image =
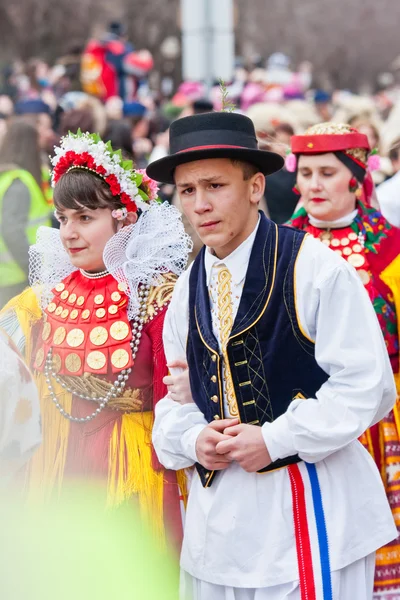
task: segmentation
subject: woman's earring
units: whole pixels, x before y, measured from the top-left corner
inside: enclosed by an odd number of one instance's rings
[[[297,186],[297,184],[295,184],[292,189],[292,190],[296,195],[301,196],[301,193]]]
[[[353,193],[356,193],[359,188],[359,184],[356,178],[354,177],[352,177],[349,182],[349,191]]]

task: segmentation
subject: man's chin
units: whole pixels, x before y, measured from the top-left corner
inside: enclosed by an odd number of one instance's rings
[[[202,230],[201,230],[197,232],[203,244],[209,247],[219,247],[225,243],[221,238],[221,235],[216,233],[210,232],[206,232]]]

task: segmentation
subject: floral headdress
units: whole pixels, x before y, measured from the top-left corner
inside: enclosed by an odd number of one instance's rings
[[[55,155],[51,160],[53,166],[52,179],[52,187],[54,187],[63,175],[73,169],[83,169],[94,173],[103,179],[110,188],[112,195],[119,197],[123,208],[128,212],[137,212],[138,208],[143,211],[147,211],[151,204],[158,201],[157,195],[158,189],[157,184],[147,176],[144,170],[135,170],[131,160],[124,160],[120,150],[114,152],[110,142],[104,143],[98,134],[82,133],[79,129],[76,134],[70,133],[61,139],[60,145],[55,148]]]

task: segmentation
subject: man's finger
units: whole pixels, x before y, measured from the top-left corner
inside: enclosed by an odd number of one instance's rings
[[[216,453],[221,455],[226,454],[230,452],[235,449],[236,445],[236,440],[233,438],[229,438],[231,439],[224,440],[218,443],[215,448]]]
[[[171,376],[165,376],[163,379],[163,383],[167,386],[173,385],[173,377]]]
[[[223,432],[226,435],[233,436],[231,437],[236,436],[240,433],[241,433],[243,429],[243,425],[241,424],[235,424],[237,425],[230,426],[226,428]]]
[[[229,427],[232,421],[236,424],[238,423],[238,419],[223,419],[221,420],[215,420],[210,423],[209,423],[208,427],[216,431],[223,432],[223,430]]]
[[[186,370],[188,367],[188,365],[185,359],[178,359],[168,363],[167,366],[169,368],[181,368]]]

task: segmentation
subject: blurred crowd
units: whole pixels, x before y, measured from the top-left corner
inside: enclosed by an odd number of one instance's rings
[[[149,82],[154,64],[150,53],[131,44],[121,23],[113,22],[99,39],[90,39],[84,48],[75,48],[51,65],[37,57],[24,63],[17,61],[3,69],[0,85],[0,281],[0,306],[24,288],[28,275],[28,246],[34,241],[37,227],[51,222],[56,226],[52,214],[52,194],[50,182],[50,157],[61,136],[80,130],[98,134],[143,169],[152,161],[168,154],[168,130],[172,121],[183,116],[216,110],[236,110],[248,115],[253,120],[261,148],[287,154],[292,134],[300,134],[313,124],[325,121],[348,123],[367,135],[380,157],[379,167],[373,175],[377,191],[376,202],[392,225],[400,226],[400,204],[397,200],[400,190],[400,86],[395,73],[384,73],[374,93],[358,95],[348,90],[320,89],[314,82],[312,63],[304,63],[294,66],[286,55],[276,52],[266,59],[258,57],[249,63],[237,58],[234,78],[221,90],[221,81],[209,89],[201,82],[184,81],[169,95],[153,89]],[[275,222],[282,223],[290,218],[300,198],[294,191],[295,174],[284,169],[267,179],[267,196],[262,208]],[[164,201],[177,203],[173,186],[163,185],[159,193]],[[195,242],[194,255],[200,244],[189,224],[184,223]]]

